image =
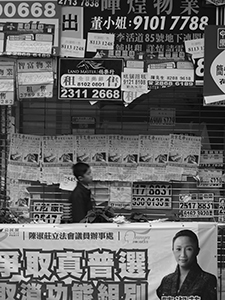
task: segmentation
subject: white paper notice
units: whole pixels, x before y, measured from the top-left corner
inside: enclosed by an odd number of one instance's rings
[[[68,37],[61,37],[61,49],[60,56],[69,57],[84,57],[85,47],[86,40],[84,39],[80,39]]]
[[[87,51],[91,52],[95,52],[99,49],[105,49],[112,50],[114,46],[114,42],[115,36],[114,34],[98,33],[88,33],[87,44]]]

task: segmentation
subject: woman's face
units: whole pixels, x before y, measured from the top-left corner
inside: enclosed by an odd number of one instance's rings
[[[174,241],[173,250],[174,256],[179,266],[184,269],[189,269],[195,259],[197,255],[197,247],[193,240],[190,237],[186,236],[180,236]]]

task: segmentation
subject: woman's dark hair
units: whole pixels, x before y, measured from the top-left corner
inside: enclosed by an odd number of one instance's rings
[[[90,167],[88,164],[81,162],[79,162],[77,163],[72,166],[73,174],[78,180],[79,178],[79,176],[83,176],[87,171]]]
[[[200,250],[199,245],[198,237],[197,236],[193,231],[186,229],[187,230],[182,230],[176,233],[174,237],[173,236],[172,244],[172,248],[173,250],[175,240],[179,237],[184,236],[190,237],[195,244],[197,249],[197,255],[199,251]]]

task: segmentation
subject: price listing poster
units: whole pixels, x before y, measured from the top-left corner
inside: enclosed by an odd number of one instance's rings
[[[11,135],[10,144],[8,164],[8,170],[7,170],[9,178],[14,179],[19,179],[24,180],[35,181],[39,180],[40,176],[40,169],[39,162],[40,164],[41,144],[41,137],[32,135],[27,135],[15,133]]]
[[[14,103],[14,98],[15,88],[14,83],[15,69],[14,62],[6,61],[0,61],[0,105],[13,105]]]
[[[170,136],[169,153],[168,165],[171,166],[183,167],[184,168],[184,172],[182,173],[191,172],[195,172],[196,171],[200,161],[201,145],[201,137],[190,136],[179,134],[171,134]]]
[[[65,174],[72,175],[72,167],[74,160],[75,155],[73,135],[61,136],[42,136],[42,157],[41,161],[42,173],[42,182],[53,183],[58,183],[61,181],[61,177]]]
[[[131,209],[132,189],[132,183],[130,182],[112,182],[110,185],[110,197],[109,204],[112,208],[123,209]]]
[[[67,100],[65,99],[76,100],[122,100],[121,83],[121,74],[123,66],[123,60],[119,59],[82,59],[78,59],[62,58],[59,60],[58,89],[58,98],[61,100]]]
[[[91,146],[90,151],[91,149],[91,164],[93,173],[93,177],[97,180],[104,181],[106,178],[106,168],[108,160],[108,136],[106,135],[90,135],[90,142]]]
[[[17,62],[17,85],[18,95],[19,99],[36,98],[53,98],[53,86],[54,80],[53,63],[53,59],[34,59],[19,59]]]
[[[29,1],[22,2],[19,0],[8,1],[2,0],[0,6],[1,31],[0,36],[1,43],[0,44],[0,53],[10,55],[20,55],[45,56],[55,55],[56,57],[59,53],[59,44],[60,40],[59,33],[59,28],[61,13],[61,6],[57,4],[57,0]]]
[[[108,180],[113,181],[120,180],[122,175],[122,139],[121,135],[108,135],[108,157],[107,172],[107,176]]]
[[[214,208],[214,194],[212,193],[194,193],[192,194],[179,194],[179,217],[182,218],[214,218],[215,213]]]
[[[125,58],[127,59],[136,57],[145,52],[145,58],[150,60],[187,61],[184,41],[189,40],[199,39],[204,37],[204,31],[207,25],[212,24],[216,24],[216,7],[207,7],[202,0],[190,1],[183,0],[161,1],[149,1],[145,0],[137,2],[133,1],[114,1],[95,2],[91,1],[83,1],[84,17],[87,21],[84,25],[84,39],[90,33],[115,33],[115,39],[114,50],[108,50],[110,56]],[[177,82],[181,86],[183,85],[190,86],[194,84],[194,80],[183,80],[167,81],[156,78],[148,88],[162,87],[161,83],[166,82],[173,85]],[[199,70],[202,62],[199,60],[199,64],[192,68],[191,75],[200,73],[199,79],[203,80],[203,70]],[[177,74],[181,69],[182,77],[187,76],[191,70],[180,68],[171,70]],[[160,70],[163,77],[163,72],[168,70]],[[87,54],[93,55],[92,51]]]
[[[122,165],[123,163],[122,172],[123,180],[126,181],[134,181],[137,176],[137,168],[139,153],[139,136],[135,135],[123,135],[121,136],[122,156]]]

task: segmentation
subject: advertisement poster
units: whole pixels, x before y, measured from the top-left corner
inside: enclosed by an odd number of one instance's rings
[[[17,59],[17,81],[18,97],[19,99],[42,98],[53,98],[53,85],[54,81],[53,64],[53,59],[34,59]]]
[[[0,61],[0,105],[10,105],[14,104],[14,94],[15,90],[14,81],[14,75],[15,71],[14,62]]]
[[[123,66],[123,61],[120,59],[112,60],[114,59],[88,59],[66,58],[61,58],[59,61],[59,73],[58,94],[58,98],[61,100],[71,99],[78,100],[122,100],[121,83],[121,74]]]
[[[179,217],[182,218],[214,218],[215,213],[214,210],[214,194],[212,193],[194,193],[192,194],[179,194]]]
[[[191,167],[197,167],[198,166],[200,161],[201,143],[201,137],[189,136],[184,135],[180,134],[171,134],[170,136],[169,155],[168,164],[172,166]]]
[[[213,223],[185,222],[181,224],[175,222],[152,223],[151,227],[145,224],[104,224],[104,228],[101,224],[77,224],[75,229],[73,224],[64,225],[38,224],[2,224],[0,236],[1,240],[1,251],[0,255],[1,271],[0,286],[5,299],[16,299],[18,295],[22,295],[22,299],[51,300],[60,299],[88,299],[93,300],[106,299],[115,300],[113,299],[157,300],[156,291],[160,284],[163,277],[175,271],[177,264],[171,248],[172,238],[182,230],[190,230],[196,235],[200,247],[200,251],[197,257],[197,262],[203,270],[217,276],[217,225]],[[199,297],[192,295],[197,299]]]
[[[75,141],[76,157],[76,161],[78,162],[82,162],[90,164],[91,162],[91,151],[92,147],[91,138],[90,140],[91,135],[77,135],[79,136],[75,136]]]
[[[132,208],[135,209],[171,209],[172,207],[172,185],[168,183],[156,183],[152,182],[150,183],[146,183],[142,182],[144,183],[133,183],[132,200]]]
[[[74,140],[72,135],[65,135],[61,136],[42,136],[42,156],[41,160],[42,174],[42,181],[51,184],[60,182],[60,178],[65,174],[72,175],[72,166],[74,162],[75,158]]]
[[[0,8],[1,27],[0,40],[2,41],[0,51],[1,54],[14,55],[22,55],[43,56],[48,56],[52,55],[57,56],[59,53],[59,28],[61,13],[61,6],[57,4],[57,0],[29,1],[22,2],[18,0],[8,1],[2,0]]]
[[[206,105],[209,104],[214,103],[225,100],[225,76],[224,69],[225,49],[224,38],[225,26],[210,25],[206,27],[205,34],[205,50],[204,55],[205,59],[204,70],[204,87],[203,89],[204,101]]]
[[[145,0],[139,1],[106,1],[88,0],[86,1],[76,1],[75,5],[79,6],[83,6],[85,11],[84,16],[87,21],[84,24],[84,37],[89,33],[115,33],[115,38],[114,55],[118,57],[131,57],[135,54],[146,54],[148,58],[153,59],[172,60],[170,59],[185,60],[185,53],[184,40],[189,40],[203,37],[206,25],[216,23],[216,7],[204,7],[202,0],[188,1],[177,0],[169,1],[149,1]],[[74,5],[72,0],[70,6]]]
[[[112,208],[116,209],[131,209],[132,189],[132,183],[130,182],[112,182],[110,185],[110,191],[109,204]]]
[[[120,135],[108,135],[108,156],[107,173],[107,177],[109,181],[115,181],[119,179],[121,179],[122,173],[122,136]]]
[[[41,145],[41,137],[33,135],[27,135],[15,133],[11,135],[9,155],[8,164],[8,168],[7,170],[9,178],[14,179],[30,180],[33,181],[39,180],[40,172],[39,165],[40,161]]]
[[[83,7],[71,6],[63,6],[67,4],[60,3],[61,0],[59,0],[57,4],[61,5],[61,40],[60,57],[84,57],[86,41],[83,37]]]

